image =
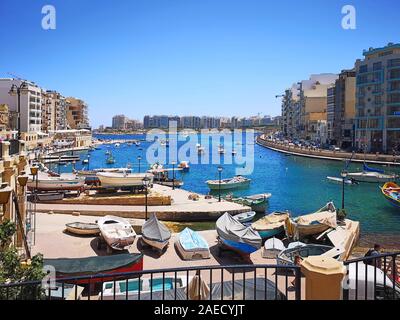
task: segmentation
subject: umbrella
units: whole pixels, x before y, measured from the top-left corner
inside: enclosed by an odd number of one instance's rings
[[[187,290],[188,296],[190,300],[205,300],[209,296],[210,292],[209,286],[205,283],[205,281],[201,279],[199,272],[196,273],[196,274],[189,283],[186,290]]]

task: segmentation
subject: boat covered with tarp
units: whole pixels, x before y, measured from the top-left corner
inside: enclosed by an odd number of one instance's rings
[[[178,251],[184,260],[190,260],[196,257],[201,257],[199,258],[205,259],[210,257],[210,253],[209,246],[206,240],[197,232],[189,228],[185,228],[180,234],[176,242],[176,247]]]
[[[248,227],[239,222],[236,218],[232,216],[228,213],[226,213],[218,219],[216,223],[217,232],[219,237],[219,240],[222,246],[239,253],[243,255],[249,255],[254,252],[258,250],[261,246],[262,240],[260,236],[252,227]]]
[[[142,229],[142,239],[144,242],[152,247],[161,251],[168,245],[171,237],[171,233],[169,229],[165,225],[159,221],[154,213],[152,213],[149,219],[143,224]]]
[[[67,258],[45,259],[43,264],[54,267],[57,279],[85,276],[95,276],[89,280],[93,283],[103,281],[109,281],[114,280],[113,277],[108,277],[96,278],[95,274],[110,275],[121,273],[126,273],[143,270],[143,254],[139,253],[128,253],[126,254],[120,254],[108,256],[98,256],[79,258]],[[67,280],[68,283],[78,283],[87,284],[88,280],[86,279]]]

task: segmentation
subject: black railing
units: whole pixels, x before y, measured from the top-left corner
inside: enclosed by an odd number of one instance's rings
[[[213,266],[151,270],[114,274],[98,274],[90,276],[85,276],[53,279],[49,274],[44,281],[33,281],[21,283],[0,284],[0,299],[7,300],[42,300],[65,299],[76,300],[80,299],[113,300],[287,300],[301,300],[301,274],[300,267],[296,266],[262,265],[235,265],[233,266]]]
[[[9,149],[9,154],[10,156],[14,155],[19,154],[19,140],[13,139],[8,141],[10,142]]]
[[[343,298],[349,300],[400,300],[399,273],[400,252],[390,253],[350,260],[344,263],[347,268],[347,276],[343,286]]]

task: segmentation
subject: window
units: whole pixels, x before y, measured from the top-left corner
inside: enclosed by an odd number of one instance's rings
[[[368,72],[368,65],[362,65],[361,67],[360,65],[359,72],[360,73],[364,73]]]
[[[400,66],[400,58],[396,59],[393,59],[389,60],[388,65],[389,67],[393,67]]]
[[[374,71],[381,70],[382,68],[382,62],[378,62],[373,64],[373,69]]]
[[[375,105],[381,105],[382,103],[382,97],[380,96],[375,96]]]

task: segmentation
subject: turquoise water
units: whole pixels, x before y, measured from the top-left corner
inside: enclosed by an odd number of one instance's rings
[[[258,145],[254,145],[254,172],[248,177],[253,179],[249,188],[235,191],[234,195],[240,196],[261,193],[273,193],[269,203],[268,212],[279,210],[290,210],[293,216],[309,213],[314,211],[325,205],[328,201],[333,200],[337,207],[341,207],[342,185],[327,181],[326,176],[339,176],[345,162],[328,161],[289,156],[267,149]],[[377,184],[361,184],[359,185],[345,187],[345,204],[349,218],[360,221],[362,233],[381,234],[397,234],[400,230],[400,211],[389,204],[381,194]],[[146,149],[151,142],[141,142],[142,151],[134,145],[130,146],[123,144],[117,149],[114,145],[104,146],[97,150],[90,153],[84,152],[80,153],[82,160],[90,154],[90,169],[108,167],[125,167],[129,162],[132,166],[133,170],[137,172],[138,167],[137,156],[142,156],[141,167],[141,172],[150,165],[145,163]],[[186,173],[177,173],[176,177],[184,181],[184,189],[204,194],[210,193],[205,180],[218,179],[217,164],[212,165],[204,164],[191,164],[190,171]],[[222,178],[234,176],[236,165],[223,165]],[[98,136],[104,139],[144,139],[144,136],[130,135],[128,136]],[[106,165],[105,149],[111,149],[116,160],[114,165]],[[352,164],[348,170],[361,170],[362,164]],[[71,165],[59,167],[62,172],[71,172]],[[383,168],[387,171],[400,171],[393,168]],[[76,168],[81,169],[84,165],[77,163]],[[52,168],[57,172],[57,166]]]

